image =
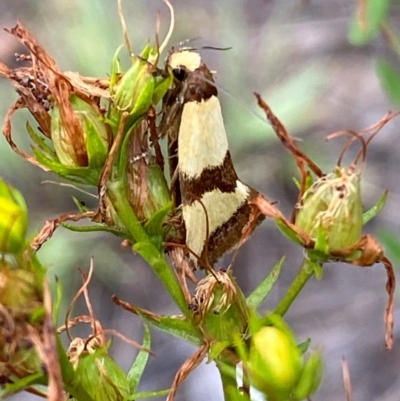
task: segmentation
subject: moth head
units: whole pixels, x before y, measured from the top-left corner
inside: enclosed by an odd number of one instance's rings
[[[199,54],[193,51],[187,50],[183,50],[181,51],[176,51],[170,54],[168,58],[167,63],[172,70],[174,77],[180,82],[184,81],[189,73],[193,72],[200,67],[202,63],[201,58]]]

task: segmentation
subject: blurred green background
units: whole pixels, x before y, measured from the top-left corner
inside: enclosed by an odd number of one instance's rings
[[[395,109],[386,96],[375,73],[374,65],[377,57],[393,59],[392,50],[384,36],[379,35],[364,47],[354,47],[348,40],[349,24],[355,13],[356,2],[344,0],[202,0],[172,0],[176,14],[176,25],[171,45],[196,37],[195,46],[233,47],[230,51],[203,50],[202,55],[209,67],[216,72],[225,121],[235,165],[242,180],[261,191],[271,200],[277,200],[284,211],[289,214],[296,200],[296,191],[291,179],[295,171],[293,162],[277,140],[255,104],[253,91],[259,92],[294,136],[302,140],[303,149],[328,172],[333,168],[344,141],[324,141],[327,134],[343,129],[360,130],[378,120],[389,110]],[[335,401],[346,398],[341,375],[341,358],[344,354],[349,362],[354,400],[398,401],[400,392],[400,360],[399,329],[395,333],[395,347],[388,353],[384,348],[385,271],[381,266],[359,269],[346,265],[328,264],[322,281],[311,280],[287,316],[301,342],[308,337],[324,352],[326,368],[324,385],[313,400]],[[95,257],[95,276],[90,287],[90,294],[97,316],[106,328],[112,327],[139,341],[143,335],[140,319],[114,306],[109,297],[114,293],[123,299],[160,313],[177,313],[167,295],[150,270],[115,238],[108,235],[71,233],[61,228],[39,253],[41,259],[49,268],[49,278],[57,275],[63,284],[67,304],[81,282],[77,267],[88,268],[90,255]],[[13,27],[18,19],[34,34],[64,70],[79,71],[82,75],[103,77],[108,73],[114,51],[124,41],[115,0],[0,0],[0,27]],[[366,208],[372,206],[386,188],[391,191],[385,210],[366,229],[377,235],[386,230],[397,236],[400,229],[400,196],[399,183],[400,161],[399,120],[393,120],[378,136],[368,150],[368,165],[363,176],[363,194]],[[71,194],[93,206],[92,199],[69,188],[42,182],[59,179],[30,165],[12,152],[2,136],[0,142],[0,174],[23,192],[30,210],[32,235],[38,231],[47,219],[74,210]],[[288,255],[281,278],[263,310],[273,309],[294,276],[302,258],[302,251],[288,242],[270,223],[266,221],[241,251],[234,267],[235,273],[245,293],[249,293],[283,254]],[[193,347],[153,330],[153,346],[156,356],[151,358],[140,390],[156,390],[169,387],[180,364],[194,351]],[[161,38],[165,35],[169,22],[168,10],[161,0],[124,0],[123,5],[134,52],[140,52],[148,38],[154,39],[157,11],[161,16]],[[177,400],[222,400],[222,391],[214,364],[203,364],[189,378],[178,392]],[[14,67],[14,53],[24,51],[11,35],[0,30],[0,61]],[[115,338],[112,353],[123,368],[127,368],[137,351]],[[8,81],[0,80],[0,121],[4,119],[7,109],[17,97]],[[24,149],[28,149],[24,127],[28,116],[21,111],[13,121],[14,140]],[[389,16],[395,27],[400,19],[400,2],[392,1]],[[34,396],[17,395],[12,400],[35,400]],[[88,335],[89,331],[82,328],[73,331],[74,335]],[[78,303],[74,313],[86,312],[83,304]],[[348,161],[358,150],[350,149]]]

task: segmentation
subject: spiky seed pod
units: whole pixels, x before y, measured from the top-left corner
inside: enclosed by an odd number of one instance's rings
[[[224,342],[232,343],[236,335],[244,334],[247,328],[248,318],[248,312],[244,296],[231,273],[220,271],[216,271],[213,275],[209,274],[197,284],[194,298],[190,306],[193,312],[195,322],[209,339]]]
[[[109,140],[107,130],[100,112],[92,105],[75,95],[72,95],[69,100],[73,111],[79,123],[75,130],[67,129],[68,121],[64,121],[60,108],[57,104],[54,105],[51,116],[51,135],[55,151],[61,164],[72,167],[84,167],[89,166],[95,168],[102,168],[108,154],[109,146]]]
[[[300,376],[301,368],[301,355],[293,336],[289,333],[272,326],[268,326],[262,328],[252,336],[249,357],[249,372],[251,384],[267,395],[268,399],[284,401],[288,400],[291,393]]]
[[[360,239],[363,219],[362,214],[362,203],[360,189],[360,179],[359,175],[349,169],[341,168],[337,168],[334,172],[318,179],[305,193],[301,202],[296,218],[296,225],[310,235],[314,240],[318,240],[321,235],[325,236],[325,240],[327,247],[326,251],[329,253],[339,252],[352,246]]]
[[[28,214],[26,204],[23,197],[19,191],[9,184],[5,182],[0,177],[0,252],[5,253],[17,253],[21,251],[24,245],[28,222]]]

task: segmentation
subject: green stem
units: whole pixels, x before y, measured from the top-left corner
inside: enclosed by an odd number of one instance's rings
[[[123,181],[109,181],[107,185],[107,194],[118,216],[127,229],[131,234],[135,242],[134,249],[137,252],[148,262],[177,305],[186,316],[190,316],[190,312],[187,305],[184,295],[175,275],[166,261],[163,254],[154,246],[149,236],[143,227],[133,210],[126,196],[125,186]]]
[[[309,259],[305,258],[298,274],[287,291],[285,295],[277,307],[274,313],[275,313],[283,317],[295,299],[306,283],[314,273],[314,270]]]
[[[235,374],[233,374],[236,370],[236,366],[230,366],[232,367],[232,371],[227,371],[227,369],[217,364],[221,378],[223,388],[224,400],[225,401],[235,400],[235,393],[237,393],[233,390],[237,389],[237,385],[236,378]],[[223,363],[227,363],[226,359]]]
[[[149,237],[143,227],[133,210],[127,198],[127,195],[125,191],[125,187],[123,181],[109,181],[107,184],[107,194],[118,216],[131,234],[136,242],[143,242],[149,241]]]

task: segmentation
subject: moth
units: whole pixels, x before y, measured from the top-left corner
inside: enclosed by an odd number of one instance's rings
[[[170,53],[167,63],[175,78],[176,85],[168,94],[165,101],[164,116],[160,126],[167,131],[170,151],[170,170],[173,172],[177,166],[179,180],[174,181],[177,186],[176,205],[182,204],[182,215],[186,231],[186,245],[192,251],[190,258],[201,267],[213,266],[225,253],[234,249],[242,239],[242,230],[248,224],[252,210],[248,202],[253,197],[257,196],[258,192],[241,181],[236,174],[228,147],[228,142],[217,91],[212,73],[205,64],[198,53],[190,50],[177,50]]]

